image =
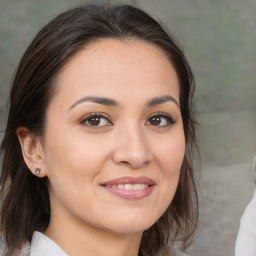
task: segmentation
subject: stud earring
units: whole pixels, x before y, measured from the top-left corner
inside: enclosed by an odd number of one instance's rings
[[[40,173],[40,168],[35,168],[35,174],[37,177]]]

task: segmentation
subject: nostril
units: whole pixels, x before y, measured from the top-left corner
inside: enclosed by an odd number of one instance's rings
[[[127,161],[120,161],[119,164],[126,165],[126,166],[130,166],[131,164]]]
[[[145,161],[129,161],[131,162],[127,161],[122,161],[123,164],[130,167],[131,168],[135,169],[139,169],[148,165],[149,163],[149,161],[143,162]]]

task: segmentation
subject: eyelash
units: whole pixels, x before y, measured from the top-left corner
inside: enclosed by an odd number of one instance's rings
[[[109,117],[106,116],[101,113],[91,113],[87,115],[83,117],[83,118],[80,122],[80,124],[94,129],[97,129],[102,126],[109,126],[113,125],[111,121],[110,122]],[[108,123],[107,125],[99,125],[101,126],[97,125],[96,126],[94,125],[86,123],[90,121],[94,118],[98,118],[100,123],[102,120],[100,119],[104,118]]]
[[[112,126],[113,124],[109,119],[109,117],[101,113],[91,113],[87,115],[83,117],[83,118],[80,122],[80,124],[94,129],[98,129],[103,126]],[[175,120],[168,114],[164,113],[153,113],[147,120],[146,125],[150,125],[155,126],[159,128],[163,128],[168,127],[174,124],[175,124]],[[157,124],[155,125],[149,122],[152,121],[155,117],[160,118],[160,121],[161,123],[163,118],[164,119],[165,119],[167,123],[168,124],[162,125]],[[96,123],[98,120],[98,124],[97,122],[96,125],[93,125],[86,122],[88,122],[92,121],[93,118],[97,118]],[[102,120],[102,118],[105,119],[108,124],[100,125],[98,125]],[[155,121],[159,121],[159,120],[155,120]]]
[[[148,122],[147,120],[146,124],[150,122],[150,118],[152,120],[153,118],[158,117],[161,119],[164,118],[166,120],[167,124],[160,126],[162,125],[156,125],[150,124],[148,125],[156,126],[160,128],[163,128],[168,127],[176,123],[175,121],[169,114],[163,113],[159,112],[161,113],[156,113],[151,115],[150,117],[149,115]]]

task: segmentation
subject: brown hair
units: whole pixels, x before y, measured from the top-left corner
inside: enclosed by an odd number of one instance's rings
[[[180,87],[180,103],[186,143],[186,149],[177,190],[172,202],[161,218],[150,228],[143,233],[140,250],[147,255],[153,255],[168,242],[173,244],[179,240],[183,249],[189,245],[197,224],[198,212],[197,194],[193,176],[192,155],[196,144],[195,131],[196,122],[194,116],[193,100],[194,86],[194,78],[190,67],[183,53],[174,40],[154,19],[140,9],[127,5],[118,6],[100,5],[86,5],[77,7],[59,15],[50,22],[39,32],[26,51],[19,64],[13,83],[10,95],[10,105],[8,119],[4,137],[1,146],[1,150],[3,157],[2,171],[0,181],[0,187],[3,198],[0,216],[1,220],[0,228],[7,245],[6,249],[7,255],[11,254],[25,242],[30,241],[34,230],[44,232],[49,223],[50,215],[50,205],[47,184],[47,178],[40,179],[31,174],[23,159],[22,153],[16,133],[17,127],[27,127],[29,131],[39,136],[43,136],[46,110],[55,88],[55,80],[61,69],[71,57],[89,43],[104,38],[113,38],[120,40],[131,38],[142,40],[160,47],[168,56],[178,75]]]

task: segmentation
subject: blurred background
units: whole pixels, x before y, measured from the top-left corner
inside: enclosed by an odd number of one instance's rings
[[[188,252],[192,256],[233,256],[236,236],[239,226],[239,219],[246,205],[252,196],[253,186],[253,179],[250,165],[256,150],[256,100],[256,31],[256,0],[248,0],[135,0],[125,2],[133,4],[144,9],[152,15],[174,34],[182,46],[195,74],[197,84],[196,95],[197,115],[199,123],[198,136],[202,159],[197,171],[197,179],[200,206],[199,227],[195,242]],[[85,2],[80,0],[0,0],[0,127],[3,131],[6,120],[7,99],[13,74],[20,58],[28,45],[40,28],[56,15],[66,9]],[[112,3],[125,3],[122,1],[106,1]]]

